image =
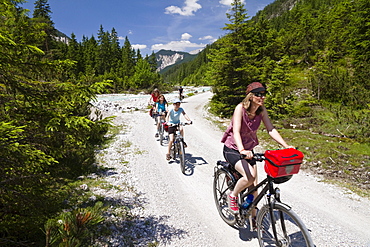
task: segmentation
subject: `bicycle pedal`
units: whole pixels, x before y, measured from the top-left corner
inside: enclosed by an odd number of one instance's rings
[[[240,214],[239,211],[237,212],[234,211],[229,208],[227,208],[226,211],[228,211],[230,214],[235,215],[239,215]]]

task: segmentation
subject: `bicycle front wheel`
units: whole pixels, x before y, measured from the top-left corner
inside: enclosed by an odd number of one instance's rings
[[[182,141],[181,140],[178,144],[178,154],[180,161],[181,170],[184,175],[185,173],[185,150],[184,145]]]
[[[257,218],[257,229],[258,239],[260,246],[269,246],[286,247],[290,246],[309,247],[314,247],[314,245],[308,230],[305,226],[301,219],[297,215],[297,214],[285,205],[275,201],[274,207],[272,211],[272,216],[270,210],[269,205],[264,205],[258,213]],[[275,236],[274,231],[276,231],[276,239]]]

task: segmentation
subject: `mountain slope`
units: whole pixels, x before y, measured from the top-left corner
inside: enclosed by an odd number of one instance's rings
[[[186,52],[182,52],[167,50],[161,50],[156,53],[155,54],[157,65],[157,71],[159,71],[162,73],[172,66],[186,62],[192,61],[197,55],[198,54],[190,54]]]

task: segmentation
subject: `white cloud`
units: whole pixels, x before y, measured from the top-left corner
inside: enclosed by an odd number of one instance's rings
[[[199,40],[213,40],[214,38],[212,36],[209,35],[199,38]]]
[[[185,0],[185,5],[181,8],[177,6],[170,6],[165,9],[165,14],[178,14],[184,16],[190,16],[194,15],[195,12],[202,8],[202,6],[196,2],[198,2],[198,0]]]
[[[200,37],[199,40],[208,40],[210,44],[211,43],[215,43],[213,42],[217,41],[217,38],[212,37],[214,36],[208,35],[206,36]]]
[[[135,44],[130,46],[132,47],[132,48],[136,50],[139,49],[141,50],[147,48],[147,45]]]
[[[118,39],[121,40],[125,40],[125,37],[121,36],[119,36]]]
[[[200,44],[192,43],[188,40],[182,40],[180,41],[172,41],[166,44],[155,44],[151,46],[151,49],[154,50],[161,50],[161,49],[177,51],[184,51],[188,49],[189,48],[193,49],[196,48],[202,48],[206,46],[206,44]]]
[[[224,5],[231,6],[231,3],[234,1],[232,0],[221,0],[218,2]],[[245,0],[240,1],[244,4],[245,4]]]
[[[181,40],[188,40],[193,36],[188,33],[184,33],[183,35],[182,33]]]

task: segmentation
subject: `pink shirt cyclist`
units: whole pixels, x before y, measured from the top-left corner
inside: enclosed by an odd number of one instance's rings
[[[225,144],[223,152],[225,159],[243,176],[237,182],[233,191],[231,191],[228,197],[229,207],[233,213],[238,213],[239,210],[237,197],[242,190],[256,184],[257,170],[251,160],[253,157],[253,149],[258,143],[257,134],[256,134],[262,120],[270,136],[286,149],[290,147],[284,140],[273,126],[271,122],[264,104],[266,89],[260,82],[253,82],[247,86],[246,96],[242,102],[236,106],[231,123],[225,132],[221,141]],[[240,158],[241,154],[246,155],[245,159]],[[254,209],[253,215],[255,218],[256,212]],[[255,192],[255,197],[257,196],[257,192]]]

